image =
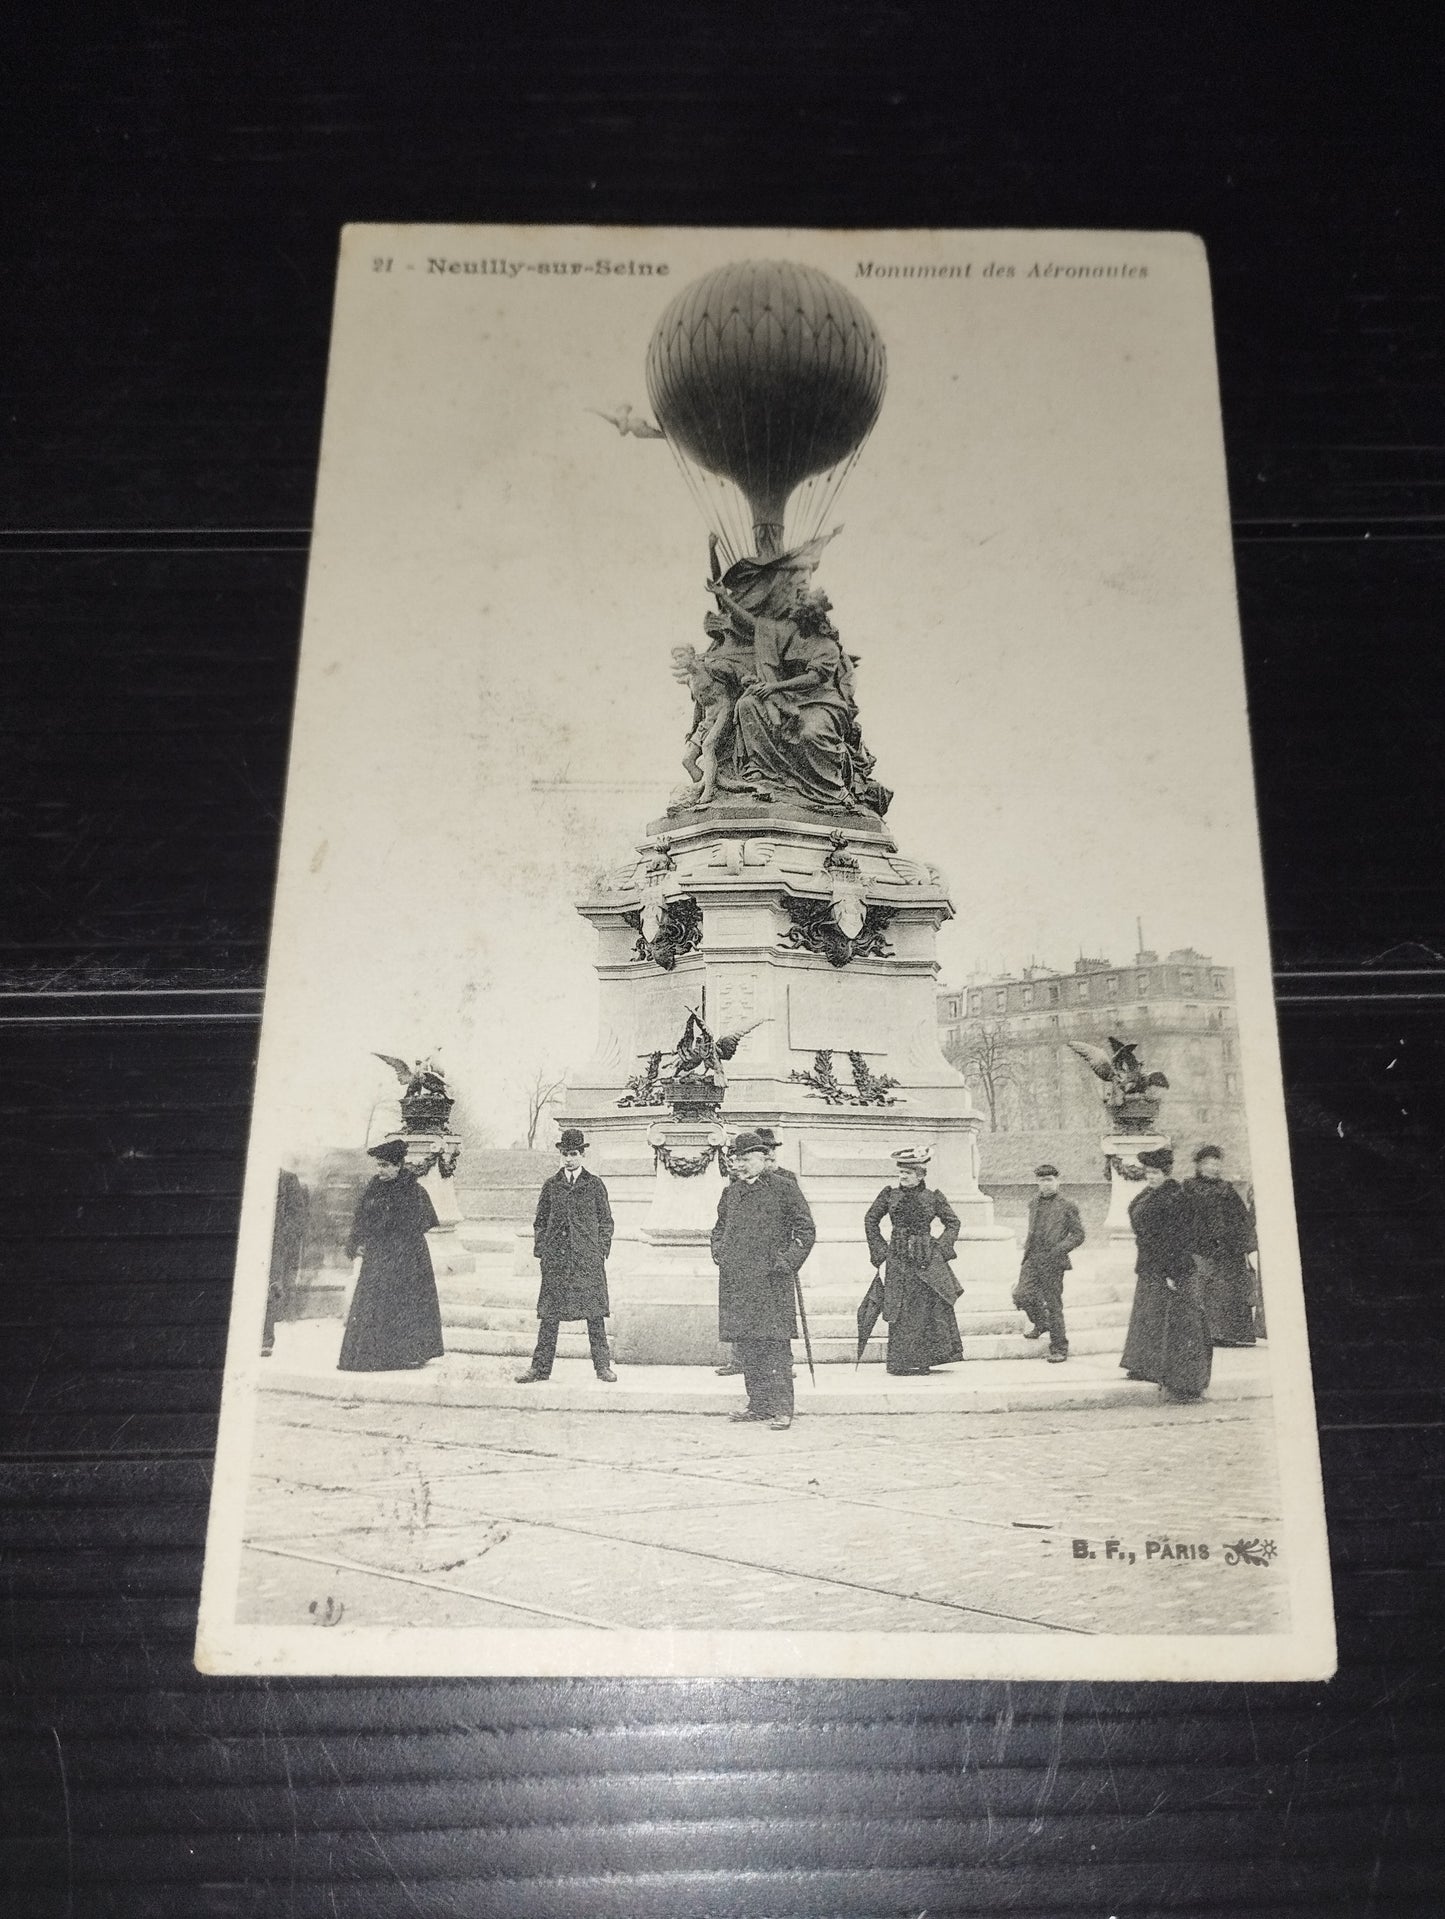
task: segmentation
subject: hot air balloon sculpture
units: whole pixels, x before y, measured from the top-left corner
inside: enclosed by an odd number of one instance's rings
[[[747,261],[720,268],[689,285],[664,311],[652,335],[647,362],[648,393],[662,430],[709,523],[710,591],[717,606],[703,621],[708,649],[674,648],[674,673],[693,692],[693,720],[684,761],[690,783],[673,795],[672,812],[708,807],[718,798],[800,802],[829,814],[884,814],[892,794],[878,780],[860,728],[853,671],[858,659],[844,650],[827,595],[809,584],[828,539],[818,528],[880,413],[886,376],[885,348],[868,313],[847,289],[816,269],[784,261]]]
[[[743,261],[712,271],[686,287],[664,312],[652,335],[647,362],[647,388],[652,407],[688,482],[731,563],[751,551],[763,561],[781,554],[786,540],[799,546],[814,536],[878,417],[886,381],[886,350],[871,317],[849,290],[819,270],[787,261]]]

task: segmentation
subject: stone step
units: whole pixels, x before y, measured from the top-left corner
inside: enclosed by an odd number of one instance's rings
[[[474,1274],[438,1274],[438,1290],[444,1311],[501,1310],[534,1311],[539,1287],[538,1267],[533,1262],[524,1277],[484,1269]],[[1133,1296],[1133,1281],[1100,1282],[1065,1287],[1065,1317],[1086,1325],[1088,1315],[1116,1311],[1126,1318]],[[1011,1323],[1019,1317],[1006,1288],[969,1286],[955,1306],[962,1325],[970,1316]],[[816,1287],[804,1279],[805,1300],[810,1317],[833,1314],[854,1318],[867,1285]],[[626,1275],[611,1278],[611,1296],[615,1305],[625,1305],[627,1298]]]
[[[960,1331],[965,1360],[1001,1359],[1042,1361],[1047,1341],[1027,1341],[1021,1333],[978,1335]],[[1070,1353],[1085,1354],[1117,1353],[1123,1346],[1123,1328],[1106,1327],[1076,1330],[1070,1328]],[[820,1336],[815,1330],[812,1341],[815,1363],[854,1363],[857,1356],[856,1330],[853,1337]],[[864,1363],[884,1361],[886,1346],[886,1330],[879,1324],[866,1349]],[[804,1363],[802,1341],[793,1342],[796,1361],[800,1366]]]
[[[483,1328],[444,1323],[444,1342],[448,1352],[529,1358],[536,1342],[535,1320],[529,1328]],[[1044,1342],[1026,1340],[1021,1333],[961,1336],[965,1361],[996,1359],[1043,1362]],[[853,1365],[857,1359],[856,1332],[846,1335],[823,1334],[814,1328],[811,1342],[816,1365]],[[1123,1343],[1122,1328],[1070,1329],[1071,1353],[1082,1355],[1118,1353]],[[564,1327],[558,1339],[558,1356],[564,1358],[589,1358],[589,1345],[584,1331],[570,1332]],[[862,1363],[883,1365],[887,1339],[880,1331],[869,1340]],[[794,1341],[794,1364],[799,1373],[807,1366],[802,1340]]]
[[[486,1300],[442,1300],[445,1327],[502,1333],[530,1338],[535,1334],[536,1318],[533,1300],[523,1306]],[[1019,1311],[973,1313],[960,1306],[954,1310],[962,1338],[1023,1335],[1028,1323]],[[1121,1302],[1069,1310],[1067,1319],[1071,1336],[1104,1329],[1121,1329],[1128,1323],[1128,1307]],[[818,1312],[810,1300],[808,1316],[813,1339],[856,1340],[856,1312]],[[886,1328],[880,1320],[874,1337],[885,1338]]]
[[[428,1242],[433,1271],[439,1285],[444,1281],[465,1282],[475,1285],[479,1277],[476,1256],[470,1248],[449,1236],[432,1235]]]
[[[460,1326],[448,1321],[444,1321],[443,1338],[446,1351],[505,1356],[529,1359],[535,1347],[537,1323],[534,1317],[529,1328],[506,1330]],[[590,1351],[586,1331],[570,1332],[565,1327],[558,1333],[557,1356],[565,1359],[589,1359]]]
[[[455,1228],[456,1236],[479,1252],[514,1255],[523,1231],[507,1222],[483,1219],[462,1219]],[[531,1234],[529,1229],[525,1235],[530,1250]]]

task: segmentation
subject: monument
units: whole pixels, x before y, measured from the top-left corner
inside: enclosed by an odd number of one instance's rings
[[[937,931],[955,911],[938,868],[901,853],[885,821],[891,796],[865,743],[851,656],[816,577],[832,535],[819,529],[879,415],[887,377],[884,345],[868,313],[841,284],[805,265],[744,261],[688,285],[660,317],[648,352],[646,381],[659,426],[710,523],[705,646],[673,645],[671,671],[692,698],[681,751],[684,780],[628,858],[577,906],[596,931],[601,1023],[594,1057],[568,1075],[560,1122],[585,1128],[592,1167],[607,1180],[618,1227],[610,1264],[615,1352],[621,1361],[706,1362],[717,1354],[715,1274],[707,1243],[724,1177],[727,1132],[765,1123],[783,1135],[782,1161],[799,1175],[820,1230],[803,1284],[865,1288],[869,1273],[861,1221],[904,1143],[931,1143],[935,1177],[962,1219],[956,1268],[962,1283],[1011,1281],[1017,1250],[978,1185],[980,1123],[960,1075],[940,1053],[934,1007]]]

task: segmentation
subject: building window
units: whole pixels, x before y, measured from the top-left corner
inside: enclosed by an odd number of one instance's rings
[[[1218,996],[1226,995],[1227,987],[1226,979],[1223,973],[1215,972],[1212,977],[1213,992]]]
[[[1007,989],[1000,989],[995,994],[995,1008],[997,1012],[1002,1013],[1006,1011],[1007,1003]]]
[[[981,1013],[982,1001],[982,994],[978,991],[974,991],[970,996],[970,1004],[972,1013],[977,1014]]]
[[[1110,998],[1117,998],[1119,991],[1119,981],[1117,977],[1112,976],[1107,979],[1105,984],[1106,996]]]
[[[1027,985],[1022,988],[1021,998],[1023,1006],[1028,1007],[1032,1006],[1033,1002],[1033,990],[1032,986]]]
[[[1046,987],[1046,995],[1047,1003],[1051,1005],[1058,1005],[1060,1001],[1060,987],[1056,984],[1051,984]]]
[[[1149,989],[1149,973],[1142,970],[1136,977],[1136,990],[1139,995],[1146,995]]]
[[[1182,971],[1180,976],[1181,990],[1187,994],[1192,994],[1195,989],[1195,975],[1193,970],[1186,969]]]
[[[1231,1061],[1233,1058],[1233,1049],[1232,1040],[1227,1037],[1223,1037],[1221,1043],[1222,1058],[1226,1061]]]
[[[1227,1094],[1234,1095],[1238,1092],[1238,1079],[1235,1073],[1230,1072],[1225,1074],[1225,1089]]]
[[[1076,986],[1076,999],[1081,1002],[1088,1001],[1090,996],[1089,980],[1080,980]]]

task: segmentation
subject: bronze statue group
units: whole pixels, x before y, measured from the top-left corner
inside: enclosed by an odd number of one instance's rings
[[[1168,1148],[1141,1151],[1144,1187],[1128,1208],[1137,1244],[1136,1287],[1121,1363],[1129,1379],[1154,1382],[1171,1400],[1198,1400],[1209,1384],[1213,1347],[1253,1345],[1256,1337],[1255,1237],[1250,1209],[1224,1176],[1221,1149],[1204,1145],[1194,1156],[1195,1176],[1179,1183]],[[817,1238],[813,1217],[796,1175],[777,1164],[778,1137],[765,1127],[739,1133],[729,1146],[710,1250],[718,1273],[718,1336],[734,1357],[717,1372],[742,1375],[746,1403],[731,1418],[786,1431],[794,1417],[792,1342],[799,1334],[800,1274]],[[887,1324],[886,1371],[917,1377],[964,1358],[954,1307],[963,1290],[951,1269],[961,1223],[943,1194],[926,1183],[931,1154],[925,1146],[894,1152],[897,1171],[863,1216],[863,1232],[875,1274],[858,1312],[859,1354],[878,1316]],[[359,1201],[347,1253],[361,1260],[338,1363],[347,1372],[421,1367],[444,1352],[438,1297],[425,1233],[437,1222],[429,1196],[408,1164],[406,1142],[396,1137],[369,1149],[378,1169]],[[533,1225],[533,1250],[540,1267],[536,1349],[518,1384],[544,1383],[551,1376],[562,1322],[585,1320],[594,1370],[605,1384],[617,1381],[605,1324],[610,1311],[606,1268],[615,1228],[605,1183],[585,1167],[586,1138],[569,1127],[559,1136],[560,1169],[542,1185]],[[1077,1205],[1061,1193],[1057,1167],[1039,1165],[1014,1303],[1030,1322],[1027,1339],[1048,1339],[1047,1359],[1062,1364],[1069,1356],[1063,1297],[1065,1275],[1086,1235]]]

